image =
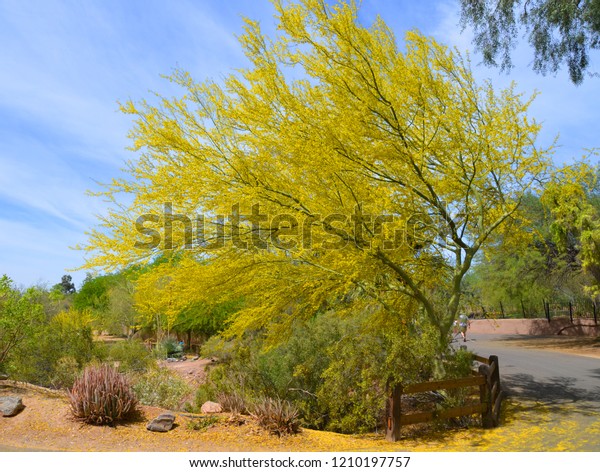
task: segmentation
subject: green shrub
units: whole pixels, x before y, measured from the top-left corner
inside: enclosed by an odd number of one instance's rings
[[[281,398],[294,404],[298,409],[302,424],[308,427],[349,433],[372,431],[383,425],[388,386],[399,382],[412,383],[431,379],[433,371],[436,345],[435,332],[426,326],[404,323],[400,319],[396,320],[360,314],[343,318],[334,313],[326,313],[306,322],[298,322],[292,327],[291,332],[280,345],[265,349],[265,335],[257,333],[235,341],[211,340],[203,349],[203,356],[214,355],[222,361],[209,371],[209,383],[202,388],[202,400],[215,400],[214,393],[235,394],[247,403],[262,397]]]
[[[105,364],[95,366],[89,366],[85,369],[80,377],[76,379],[73,386],[68,392],[72,415],[78,420],[95,425],[113,424],[127,420],[135,416],[136,412],[137,400],[127,378],[113,367]]]
[[[94,359],[96,349],[93,339],[91,327],[82,322],[77,324],[65,321],[66,315],[59,314],[38,328],[35,334],[24,341],[16,350],[8,366],[8,370],[12,378],[42,386],[59,388],[67,386],[70,381],[68,372],[64,368],[72,369],[72,372],[77,372]],[[66,358],[70,366],[65,367]]]
[[[220,422],[220,418],[217,416],[211,415],[192,420],[187,424],[188,429],[195,431],[203,431]]]
[[[155,361],[151,353],[141,341],[135,340],[127,340],[113,343],[108,349],[108,359],[114,362],[118,363],[118,367],[121,372],[144,372],[154,365]]]
[[[166,368],[156,368],[149,371],[137,377],[134,383],[133,388],[140,402],[140,403],[170,409],[178,409],[183,405],[185,398],[192,393],[192,390],[186,382],[176,373]]]
[[[81,370],[79,364],[75,358],[71,356],[66,356],[61,358],[57,361],[51,381],[52,388],[58,389],[65,388],[71,388],[79,375]]]
[[[180,356],[183,352],[182,347],[179,341],[175,338],[171,337],[167,337],[160,342],[157,346],[156,351],[160,358],[164,358],[174,356]]]
[[[300,429],[298,409],[288,401],[280,399],[264,398],[252,405],[251,410],[251,414],[257,421],[259,425],[271,433],[280,436],[297,434]]]

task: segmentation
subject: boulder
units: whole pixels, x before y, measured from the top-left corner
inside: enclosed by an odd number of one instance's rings
[[[7,380],[8,380],[9,376],[6,374],[0,373],[0,381]]]
[[[147,424],[147,429],[154,432],[166,432],[170,431],[173,427],[176,416],[172,413],[164,413],[160,415]]]
[[[201,412],[206,414],[207,413],[218,413],[222,412],[222,407],[219,403],[208,401],[201,406]]]
[[[0,411],[4,417],[14,416],[21,412],[24,408],[21,397],[7,396],[2,396],[0,399]]]

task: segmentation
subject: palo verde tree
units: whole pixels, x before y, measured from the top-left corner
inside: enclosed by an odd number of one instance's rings
[[[600,296],[600,186],[598,182],[598,177],[600,173],[600,166],[591,166],[584,161],[571,166],[566,166],[555,173],[545,189],[542,200],[550,212],[553,218],[552,229],[554,239],[561,250],[571,249],[578,264],[587,279],[584,283],[584,288],[589,295],[596,299]]]
[[[463,280],[479,249],[507,231],[514,235],[524,220],[516,218],[522,196],[533,189],[548,167],[549,152],[534,145],[540,126],[526,115],[530,103],[510,88],[496,93],[489,84],[476,84],[467,63],[459,54],[414,31],[407,33],[404,51],[381,18],[368,28],[359,24],[355,4],[331,4],[320,0],[306,0],[299,3],[276,2],[278,37],[266,38],[257,22],[246,20],[246,32],[239,40],[251,65],[218,84],[210,81],[198,83],[185,72],[177,72],[170,78],[185,90],[183,97],[122,105],[123,111],[137,117],[130,137],[140,157],[130,163],[130,176],[108,185],[105,195],[116,200],[120,192],[131,194],[133,203],[124,209],[116,204],[83,248],[91,252],[88,265],[113,269],[152,258],[159,254],[177,254],[177,262],[167,272],[153,271],[147,276],[160,278],[170,311],[175,303],[217,302],[223,297],[245,300],[227,331],[237,333],[271,324],[285,326],[294,319],[329,310],[375,313],[408,325],[424,318],[437,328],[441,349],[459,309]]]

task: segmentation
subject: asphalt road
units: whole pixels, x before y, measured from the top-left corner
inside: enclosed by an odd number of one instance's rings
[[[547,404],[560,404],[577,402],[580,406],[589,402],[588,406],[595,409],[600,407],[600,359],[546,350],[522,348],[512,344],[508,346],[503,341],[516,339],[525,340],[524,336],[472,334],[466,344],[469,349],[484,357],[497,354],[499,361],[502,387],[509,395],[520,399],[538,401]]]

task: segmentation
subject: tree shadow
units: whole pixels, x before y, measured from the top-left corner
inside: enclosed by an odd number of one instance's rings
[[[591,374],[591,378],[592,377],[600,379],[600,368],[596,369],[592,369],[590,370]],[[600,398],[599,399],[600,401]]]
[[[535,379],[531,374],[516,374],[502,375],[503,389],[509,396],[519,399],[531,400],[543,403],[550,406],[554,405],[559,406],[566,403],[585,402],[600,402],[600,386],[593,389],[580,388],[575,386],[577,379],[569,377],[555,377],[545,380],[541,380]],[[596,376],[600,377],[600,369],[595,369]]]

